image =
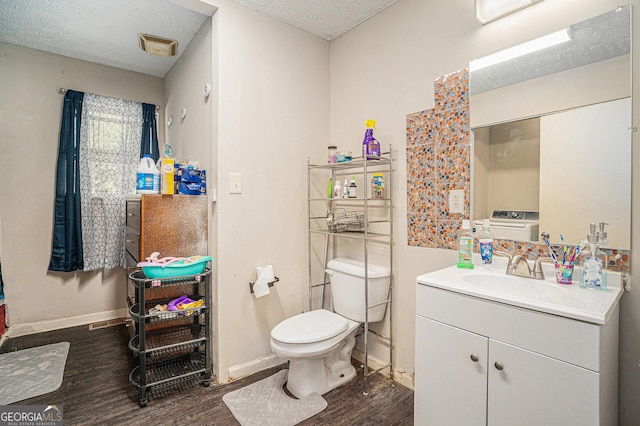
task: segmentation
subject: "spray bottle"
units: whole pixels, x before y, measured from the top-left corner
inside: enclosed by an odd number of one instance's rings
[[[362,149],[362,157],[367,160],[378,160],[380,157],[380,145],[378,141],[374,138],[373,133],[376,124],[376,120],[366,120],[365,123],[366,129]]]

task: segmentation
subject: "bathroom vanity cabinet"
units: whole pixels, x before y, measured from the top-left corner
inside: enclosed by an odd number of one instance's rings
[[[427,275],[419,277],[416,299],[416,344],[415,425],[549,425],[617,425],[617,408],[618,308],[617,303],[604,323],[592,323],[524,308],[430,286]]]

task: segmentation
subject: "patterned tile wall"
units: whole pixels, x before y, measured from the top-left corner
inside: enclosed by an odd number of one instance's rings
[[[463,219],[470,218],[470,122],[468,69],[464,69],[438,78],[434,82],[435,108],[409,114],[406,118],[407,204],[408,245],[423,247],[453,249],[457,249],[457,237]],[[542,256],[548,256],[548,248],[543,244],[539,243],[497,240],[495,249],[521,255],[532,260]],[[630,252],[626,250],[617,250],[607,249],[610,270],[629,271]],[[464,214],[450,213],[448,205],[448,192],[455,189],[463,190],[465,199]],[[562,251],[557,246],[555,251]]]
[[[407,167],[407,184],[408,244],[414,246],[455,249],[457,245],[457,236],[462,220],[469,217],[469,202],[465,203],[464,213],[450,213],[448,206],[448,194],[451,189],[463,190],[467,201],[470,196],[470,137],[468,83],[468,73],[466,69],[439,78],[434,82],[435,108],[407,115],[407,145],[406,149]]]

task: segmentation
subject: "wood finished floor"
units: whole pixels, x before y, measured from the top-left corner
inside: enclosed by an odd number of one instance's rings
[[[127,346],[128,332],[124,325],[88,331],[88,326],[82,326],[8,339],[0,349],[0,353],[66,341],[71,344],[61,387],[52,393],[21,401],[16,405],[49,404],[63,404],[65,425],[239,425],[222,400],[223,395],[276,373],[281,367],[272,368],[225,385],[212,384],[209,388],[198,385],[150,399],[147,407],[139,408],[139,391],[129,383],[128,376],[135,363]],[[368,396],[362,395],[363,386],[362,369],[358,369],[358,375],[354,380],[324,395],[329,405],[323,412],[299,424],[304,426],[315,425],[413,425],[413,391],[398,385],[391,385],[390,381],[377,373],[369,377],[370,392]]]

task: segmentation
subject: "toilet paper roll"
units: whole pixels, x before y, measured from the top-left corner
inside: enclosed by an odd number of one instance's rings
[[[275,278],[272,265],[261,265],[263,266],[258,266],[256,269],[258,279],[259,278],[265,275],[266,281],[267,283],[275,281]]]
[[[270,292],[269,288],[266,274],[263,274],[259,276],[257,280],[253,286],[253,291],[256,298],[262,297],[268,295]]]

